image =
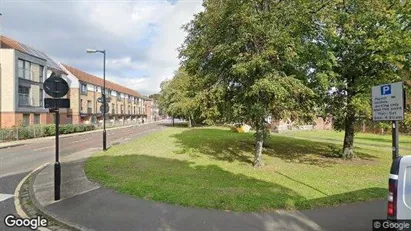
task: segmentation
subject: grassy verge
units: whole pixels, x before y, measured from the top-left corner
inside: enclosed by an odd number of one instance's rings
[[[88,160],[85,167],[88,177],[108,187],[136,197],[179,205],[237,211],[268,211],[276,209],[305,209],[322,206],[330,206],[346,203],[369,200],[386,197],[387,189],[387,176],[389,172],[391,154],[384,149],[370,145],[359,145],[355,148],[359,158],[351,161],[345,161],[332,157],[332,150],[339,148],[334,142],[319,142],[276,135],[268,140],[264,153],[265,168],[255,169],[251,166],[253,145],[253,135],[233,133],[227,129],[213,127],[192,129],[180,128],[168,128],[163,131],[146,136],[129,143],[113,147],[106,152],[97,154]],[[364,143],[376,141],[364,141]]]

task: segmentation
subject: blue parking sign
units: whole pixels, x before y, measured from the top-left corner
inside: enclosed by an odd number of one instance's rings
[[[391,85],[384,85],[380,87],[381,91],[381,95],[390,95],[391,93]]]

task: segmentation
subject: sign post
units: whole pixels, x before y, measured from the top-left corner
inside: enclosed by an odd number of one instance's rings
[[[55,131],[55,170],[54,174],[55,184],[54,183],[55,192],[54,196],[55,200],[59,200],[60,198],[61,177],[61,168],[59,160],[59,126],[60,120],[59,115],[59,111],[58,107],[55,111],[56,128]]]
[[[45,98],[44,101],[45,108],[50,108],[50,112],[55,112],[55,153],[54,176],[54,200],[60,200],[61,173],[61,168],[59,160],[59,127],[60,119],[59,108],[70,108],[70,103],[69,99],[58,99],[64,96],[68,93],[69,87],[66,81],[62,78],[54,73],[44,82],[44,89],[47,94],[54,98]]]
[[[405,100],[405,96],[402,82],[396,82],[398,83],[387,84],[376,86],[372,88],[372,99],[373,121],[392,121],[392,157],[394,161],[399,155],[399,134],[398,121],[403,120],[404,116]]]

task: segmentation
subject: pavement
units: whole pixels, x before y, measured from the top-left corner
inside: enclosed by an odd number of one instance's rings
[[[382,200],[364,203],[349,204],[331,208],[321,208],[303,211],[279,211],[267,213],[244,213],[228,212],[206,209],[191,208],[171,205],[136,198],[102,187],[88,180],[84,173],[83,166],[85,159],[64,163],[62,190],[62,200],[55,202],[52,195],[52,164],[45,168],[36,174],[33,186],[36,201],[45,209],[47,214],[65,223],[83,230],[189,230],[231,230],[235,231],[244,230],[372,230],[372,219],[385,218],[386,201]]]
[[[386,200],[380,200],[369,202],[344,205],[337,207],[298,211],[279,211],[267,213],[241,213],[184,207],[165,204],[136,198],[113,191],[88,180],[83,169],[84,161],[94,152],[101,149],[101,133],[90,133],[86,135],[71,136],[62,140],[61,160],[62,172],[62,199],[56,202],[53,199],[53,166],[49,165],[33,174],[34,179],[30,187],[34,204],[48,215],[62,222],[82,230],[219,230],[365,230],[372,230],[372,219],[385,219],[386,207]],[[7,214],[16,213],[13,202],[13,194],[16,186],[30,171],[43,164],[54,160],[54,140],[42,140],[32,143],[0,150],[0,218],[4,218]],[[162,129],[162,125],[153,124],[137,127],[125,128],[112,131],[108,133],[109,146],[119,143]],[[10,230],[5,227],[0,222],[0,230]]]

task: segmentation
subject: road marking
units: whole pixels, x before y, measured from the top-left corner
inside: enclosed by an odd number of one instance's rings
[[[14,197],[14,195],[10,194],[1,194],[0,192],[0,202],[4,201],[10,198]]]
[[[87,140],[90,140],[92,138],[87,138],[83,139],[75,141],[68,143],[71,144],[81,142],[83,142]]]
[[[37,151],[46,149],[54,147],[55,146],[46,146],[48,147],[36,148],[38,149],[33,149],[33,151]]]

